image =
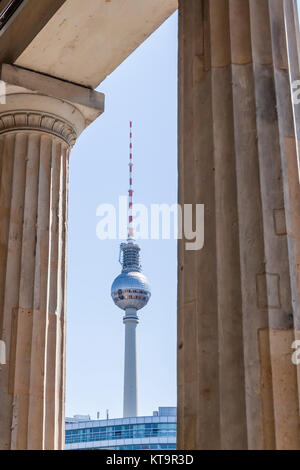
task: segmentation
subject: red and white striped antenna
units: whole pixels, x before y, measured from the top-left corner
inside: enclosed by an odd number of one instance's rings
[[[128,238],[134,239],[133,219],[133,156],[132,135],[132,121],[130,121],[130,125],[129,146],[129,176],[128,207]]]

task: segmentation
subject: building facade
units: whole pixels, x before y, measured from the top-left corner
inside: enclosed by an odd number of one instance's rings
[[[66,426],[65,449],[70,450],[106,449],[119,450],[176,450],[176,428],[177,424],[176,411],[176,407],[159,407],[158,411],[153,411],[153,416],[121,418],[117,419],[93,420],[88,416],[76,416],[73,418],[66,418]]]

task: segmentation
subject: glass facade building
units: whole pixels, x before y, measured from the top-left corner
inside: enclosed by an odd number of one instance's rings
[[[154,450],[167,449],[172,450],[176,449],[176,427],[177,423],[176,414],[176,407],[161,407],[151,416],[101,420],[91,420],[89,416],[76,416],[73,418],[66,418],[66,427],[65,450],[78,449],[103,449],[126,450]]]

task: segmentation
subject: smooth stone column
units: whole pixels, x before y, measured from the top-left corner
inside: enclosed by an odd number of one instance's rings
[[[185,240],[179,241],[178,288],[178,449],[300,449],[299,392],[298,367],[292,363],[292,344],[298,333],[299,275],[299,228],[300,206],[299,175],[297,167],[296,124],[293,118],[288,45],[288,9],[283,0],[180,0],[179,5],[179,203],[205,204],[205,247],[198,252],[185,251]]]

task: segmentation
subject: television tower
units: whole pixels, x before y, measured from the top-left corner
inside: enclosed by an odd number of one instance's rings
[[[117,276],[112,285],[111,290],[111,295],[114,302],[118,307],[125,311],[123,322],[125,325],[125,346],[124,379],[123,417],[134,417],[138,415],[137,404],[137,371],[136,348],[136,327],[139,322],[139,318],[137,312],[147,304],[151,294],[149,282],[145,275],[141,272],[140,257],[140,248],[134,239],[133,218],[132,212],[133,206],[133,174],[132,141],[132,123],[130,120],[130,145],[129,160],[128,223],[128,235],[127,242],[121,243],[119,260],[122,266],[121,274]]]

